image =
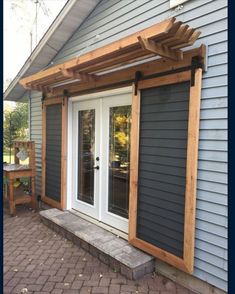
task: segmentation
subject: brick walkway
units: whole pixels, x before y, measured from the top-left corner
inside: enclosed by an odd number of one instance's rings
[[[85,251],[51,230],[42,224],[38,213],[33,213],[26,207],[22,206],[17,208],[17,216],[12,218],[6,212],[4,215],[4,294],[11,293],[51,293],[55,294],[66,293],[109,293],[113,294],[117,293],[128,294],[132,293],[167,294],[193,294],[193,293],[165,278],[159,275],[148,275],[137,281],[128,280],[120,274],[116,272]]]

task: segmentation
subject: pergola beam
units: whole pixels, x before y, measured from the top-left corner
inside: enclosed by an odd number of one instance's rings
[[[166,46],[164,46],[153,41],[148,39],[146,39],[140,36],[138,36],[138,39],[142,48],[157,55],[159,55],[162,57],[168,58],[172,60],[182,60],[183,56],[183,52],[180,50],[173,50],[169,48]]]
[[[166,60],[177,61],[182,61],[183,53],[180,48],[192,45],[197,39],[201,32],[199,32],[180,21],[176,22],[175,18],[171,18],[123,38],[117,41],[74,58],[61,64],[56,65],[20,80],[20,84],[27,89],[35,89],[38,91],[45,90],[48,86],[53,89],[70,83],[74,81],[77,83],[95,83],[100,80],[100,77],[110,70],[118,70],[119,67],[157,55],[162,57]]]
[[[94,82],[82,82],[80,83],[76,82],[66,85],[53,88],[53,94],[47,97],[58,96],[62,95],[65,88],[66,88],[71,96],[77,93],[85,92],[90,90],[93,91],[98,88],[105,87],[112,87],[112,85],[118,84],[122,83],[124,86],[130,80],[135,78],[136,71],[140,71],[145,76],[146,76],[162,72],[163,71],[168,71],[188,66],[190,66],[192,61],[192,57],[199,56],[202,63],[204,65],[206,51],[205,50],[205,45],[202,45],[198,48],[196,48],[189,51],[183,52],[183,60],[179,61],[165,60],[163,58],[130,67],[127,69],[121,69],[117,71],[99,76],[99,80]]]
[[[139,32],[126,37],[107,45],[87,53],[81,56],[75,58],[62,64],[57,65],[51,68],[39,72],[28,77],[24,78],[20,80],[20,84],[25,87],[26,86],[34,81],[56,74],[60,73],[61,69],[72,69],[79,68],[79,65],[86,64],[84,63],[91,64],[97,61],[102,59],[107,59],[108,56],[113,56],[119,52],[124,48],[130,47],[138,45],[138,41],[137,36],[141,35],[146,38],[151,38],[162,35],[167,33],[175,22],[175,18],[171,18],[150,27]]]

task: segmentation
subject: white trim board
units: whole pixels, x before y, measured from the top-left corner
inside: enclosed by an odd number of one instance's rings
[[[69,98],[69,103],[72,102],[86,100],[96,99],[99,98],[110,97],[115,95],[122,94],[131,93],[132,91],[132,86],[128,86],[130,87],[124,87],[111,90],[108,90],[94,93],[82,95],[81,96],[77,96]]]

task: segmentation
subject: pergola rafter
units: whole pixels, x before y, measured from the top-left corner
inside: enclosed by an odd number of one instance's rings
[[[130,35],[112,43],[72,59],[61,64],[56,65],[20,80],[20,84],[27,89],[31,89],[35,90],[48,92],[64,83],[69,83],[75,81],[79,83],[96,82],[102,77],[102,72],[112,69],[157,55],[165,59],[176,61],[182,61],[183,57],[183,53],[182,48],[192,45],[196,41],[200,34],[200,32],[179,21],[177,23],[175,18],[170,18],[141,31]]]

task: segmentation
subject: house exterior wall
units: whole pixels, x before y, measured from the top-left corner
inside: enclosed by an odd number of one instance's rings
[[[195,267],[193,275],[223,290],[227,291],[227,0],[190,0],[183,4],[183,9],[176,12],[170,9],[170,0],[103,0],[81,25],[71,38],[59,52],[54,60],[54,64],[59,63],[97,48],[161,21],[170,16],[176,16],[177,20],[181,20],[203,32],[193,47],[199,46],[202,42],[208,46],[207,72],[203,73],[201,107],[199,153],[198,171],[197,194],[196,226],[195,261]],[[32,92],[31,111],[31,139],[36,141],[37,191],[40,195],[41,176],[41,96]]]
[[[32,92],[28,92],[29,105],[30,109],[30,140],[31,140],[35,141],[35,145],[36,167],[36,188],[35,186],[36,193],[36,197],[41,194],[41,186],[42,158],[42,151],[41,153],[42,147],[42,110],[41,93],[33,91]]]

